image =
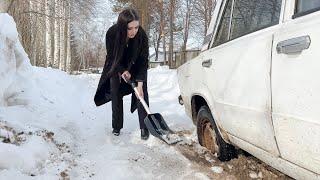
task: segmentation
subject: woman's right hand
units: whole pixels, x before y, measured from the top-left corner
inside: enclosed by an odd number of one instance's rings
[[[131,75],[129,71],[124,71],[121,75],[121,76],[125,81],[126,82],[131,79]]]

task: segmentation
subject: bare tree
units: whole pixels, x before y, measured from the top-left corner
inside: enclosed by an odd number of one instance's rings
[[[185,0],[186,9],[184,21],[184,25],[183,42],[181,50],[182,48],[182,52],[183,58],[182,56],[183,62],[186,58],[187,42],[188,42],[189,34],[190,25],[191,17],[191,16],[193,12],[193,7],[194,0]],[[182,61],[181,63],[183,63]]]
[[[81,25],[80,22],[89,22],[90,17],[94,15],[94,8],[96,0],[32,0],[24,1],[12,0],[9,4],[9,12],[15,19],[22,44],[29,57],[32,64],[37,66],[52,67],[67,71],[72,71],[71,64],[77,62],[76,57],[73,61],[71,57],[71,47],[77,48],[77,46],[71,46],[72,42],[76,42],[71,39],[71,34],[72,22],[74,26]]]
[[[164,5],[164,1],[162,0],[158,0],[153,3],[153,6],[150,7],[150,30],[148,30],[152,33],[150,33],[151,41],[154,47],[155,51],[155,60],[158,61],[160,44],[162,39],[163,50],[164,54],[167,52],[166,51],[165,37],[167,33],[166,31],[165,33],[165,28],[167,23],[165,15],[166,14]],[[164,57],[164,61],[166,61],[165,58],[166,55],[165,54]]]
[[[167,61],[166,46],[166,34],[165,30],[166,24],[164,13],[165,13],[163,0],[161,0],[160,13],[161,13],[160,16],[161,17],[160,21],[161,33],[161,37],[163,41],[162,43],[163,47],[162,50],[163,48],[163,55],[164,59],[163,60],[165,65]]]
[[[135,8],[138,12],[140,16],[140,21],[141,25],[147,32],[148,35],[149,29],[149,19],[150,15],[149,11],[149,7],[153,5],[153,1],[151,5],[150,2],[150,0],[116,0],[116,4],[114,6],[114,10],[115,12],[119,12],[123,10],[123,9],[127,7],[131,7]]]
[[[174,44],[173,41],[174,25],[174,18],[175,12],[176,0],[170,0],[170,4],[169,17],[169,29],[170,33],[168,34],[170,34],[169,47],[169,53],[168,57],[169,65],[170,68],[173,68],[174,63],[173,56],[174,47],[173,44]]]
[[[202,24],[204,28],[203,34],[203,38],[205,36],[210,23],[214,8],[216,4],[216,0],[196,0],[198,1],[194,1],[195,5],[195,9],[196,11],[195,15],[194,15],[196,19],[198,19],[199,22],[204,23]]]

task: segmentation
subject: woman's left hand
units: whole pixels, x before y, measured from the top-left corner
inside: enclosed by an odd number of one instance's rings
[[[126,82],[131,79],[131,75],[129,71],[125,70],[127,71],[124,71],[121,75],[121,76],[125,81]]]
[[[140,97],[144,98],[143,87],[143,82],[138,82],[138,86],[137,87],[139,94]]]

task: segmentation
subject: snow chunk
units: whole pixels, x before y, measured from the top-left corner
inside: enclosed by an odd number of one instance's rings
[[[5,13],[0,13],[0,80],[1,84],[0,89],[0,106],[17,105],[24,105],[28,102],[28,95],[23,97],[27,97],[27,98],[21,98],[21,94],[29,94],[26,92],[30,92],[32,88],[30,81],[32,79],[31,72],[31,65],[27,55],[24,50],[18,38],[18,34],[15,23],[12,17]]]
[[[219,166],[214,166],[210,168],[212,169],[211,170],[215,173],[219,173],[219,174],[223,172],[223,168]]]
[[[0,13],[0,33],[2,37],[6,37],[13,41],[14,41],[18,38],[18,34],[17,30],[16,25],[13,18],[8,14],[6,13]]]
[[[0,139],[3,138],[8,139],[11,141],[9,142],[14,142],[15,140],[14,134],[12,132],[5,129],[1,129],[1,125],[0,128]]]
[[[201,173],[195,173],[195,177],[203,180],[210,180],[210,178],[205,175]]]
[[[257,173],[253,172],[250,172],[249,175],[249,177],[253,179],[257,179],[258,177]]]
[[[212,159],[211,154],[207,154],[209,153],[205,154],[205,158],[208,162],[212,163],[216,162],[214,161],[216,160]]]
[[[45,162],[45,160],[49,158],[50,146],[47,142],[45,142],[42,138],[37,136],[34,136],[24,144],[20,146],[18,146],[11,144],[0,143],[0,169],[19,169],[23,172],[27,174],[33,174],[37,173],[37,170],[41,168]]]

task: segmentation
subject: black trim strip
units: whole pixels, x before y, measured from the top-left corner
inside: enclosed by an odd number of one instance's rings
[[[232,39],[230,39],[216,46],[213,47],[217,47],[221,45],[229,42],[242,37],[255,32],[265,29],[278,25],[280,24],[278,23],[270,23],[270,24],[254,30],[247,32],[244,34],[240,36],[236,37]]]
[[[211,47],[209,48],[213,48],[225,43],[229,41],[229,39],[227,39],[227,41],[217,44],[215,44],[217,39],[217,37],[219,33],[220,29],[222,25],[222,22],[224,18],[224,16],[226,12],[229,1],[233,1],[231,0],[226,0],[225,4],[221,4],[221,6],[219,12],[219,21],[216,22],[219,23],[215,26],[217,26],[216,32],[215,32],[213,41],[214,41]],[[230,20],[233,20],[230,17],[231,17],[231,13],[232,5],[230,11],[230,16],[229,16]],[[228,24],[228,30],[229,28],[229,22]],[[227,35],[229,36],[229,30]]]
[[[320,7],[318,7],[313,9],[312,9],[302,12],[297,13],[292,16],[292,19],[294,19],[308,14],[313,13],[320,10]]]
[[[270,23],[266,25],[260,27],[244,33],[244,34],[239,35],[241,36],[233,37],[235,38],[230,37],[230,40],[233,40],[249,34],[259,31],[263,29],[265,29],[279,24],[279,21],[277,22]]]

